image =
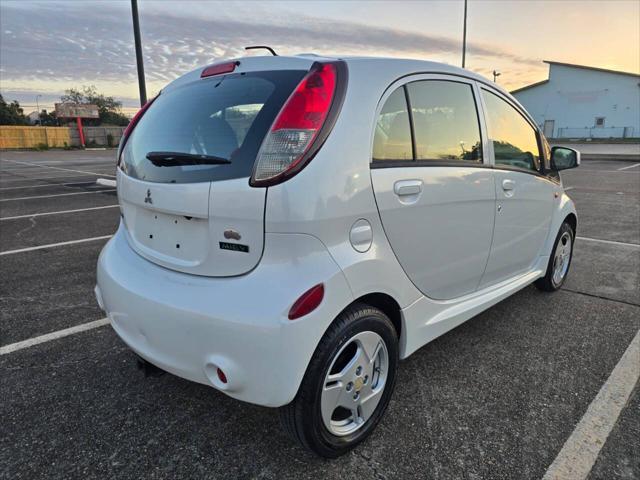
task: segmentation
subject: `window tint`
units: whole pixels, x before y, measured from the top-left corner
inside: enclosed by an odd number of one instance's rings
[[[481,138],[477,112],[471,85],[450,81],[425,80],[408,83],[408,89],[413,119],[416,147],[416,159],[421,160],[458,160],[481,161]]]
[[[496,165],[506,165],[535,171],[539,170],[540,155],[535,130],[515,108],[496,95],[483,89],[482,93],[488,115],[488,132],[493,145]]]
[[[181,183],[210,181],[249,177],[252,172],[254,162],[263,139],[282,106],[306,72],[302,71],[263,71],[212,77],[198,80],[162,93],[153,103],[133,131],[124,148],[121,165],[127,175],[150,182]],[[209,155],[229,159],[232,164],[212,165],[156,166],[145,157],[151,151],[163,151]]]
[[[409,161],[413,160],[411,133],[408,112],[404,88],[400,87],[391,94],[386,101],[376,123],[374,140],[373,155],[373,161],[387,161],[392,160]]]

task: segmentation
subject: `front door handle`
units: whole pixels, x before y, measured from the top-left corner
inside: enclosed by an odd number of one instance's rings
[[[396,195],[400,196],[404,196],[415,195],[420,193],[422,189],[422,180],[401,180],[394,183],[394,191]]]
[[[502,183],[502,187],[504,191],[510,191],[514,190],[515,186],[515,181],[508,179],[504,179]]]

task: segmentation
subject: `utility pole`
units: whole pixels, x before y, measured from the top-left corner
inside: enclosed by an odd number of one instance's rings
[[[463,31],[463,38],[462,59],[462,68],[465,68],[466,47],[467,25],[467,0],[464,0],[464,10]]]
[[[141,39],[139,23],[137,0],[131,0],[132,13],[136,56],[139,89],[140,101],[140,105],[143,106],[147,101],[146,88],[145,81],[143,60],[141,43]]]
[[[42,126],[41,119],[41,112],[39,107],[39,103],[38,99],[43,95],[38,94],[37,96],[36,94],[36,105],[38,116],[38,125]]]
[[[495,84],[497,77],[501,75],[501,73],[496,70],[493,70],[493,80]]]

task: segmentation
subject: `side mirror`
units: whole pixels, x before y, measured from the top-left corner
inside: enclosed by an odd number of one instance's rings
[[[580,164],[580,152],[574,149],[566,147],[554,146],[551,150],[551,169],[557,171],[564,170],[578,167]]]

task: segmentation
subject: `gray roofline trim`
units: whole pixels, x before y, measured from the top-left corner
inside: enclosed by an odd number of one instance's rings
[[[550,79],[546,79],[541,81],[525,86],[519,88],[511,91],[510,92],[512,95],[519,92],[544,84],[548,83]]]
[[[615,70],[596,67],[580,65],[561,62],[547,60],[543,60],[543,62],[552,65],[556,65],[574,68],[576,68],[597,71],[606,73],[610,73],[631,76],[636,77],[640,77],[640,73],[635,73]]]

